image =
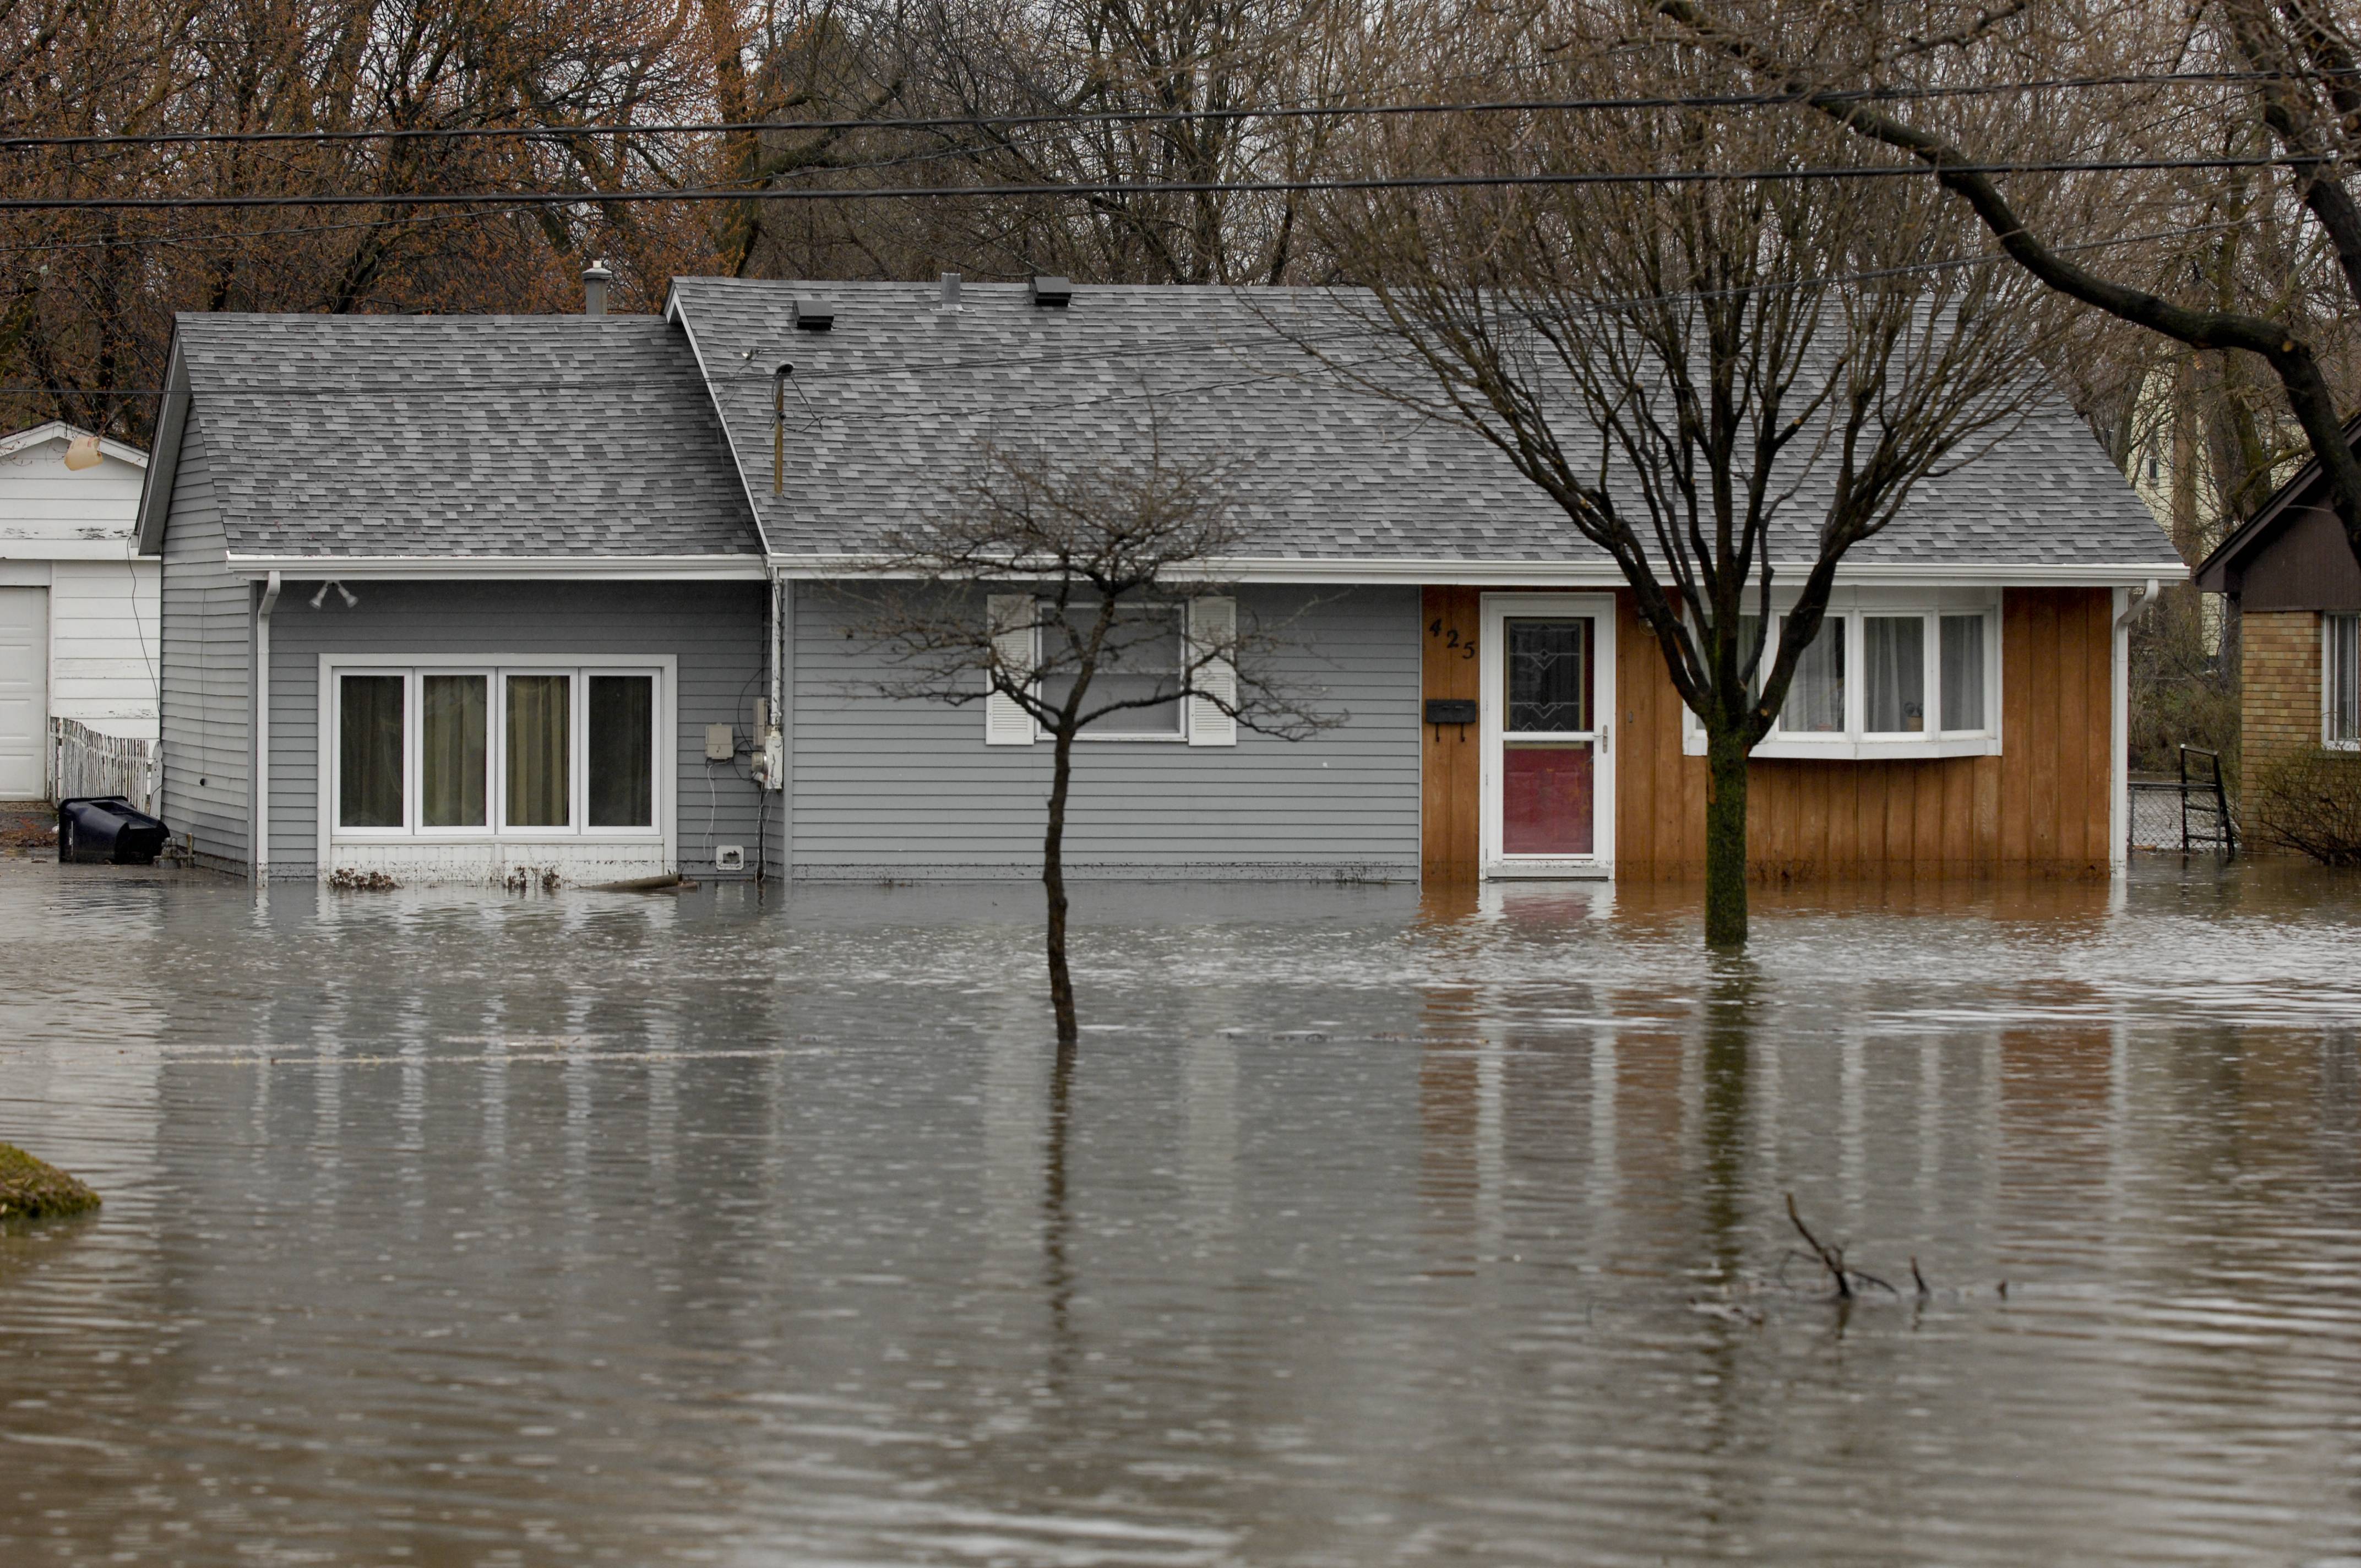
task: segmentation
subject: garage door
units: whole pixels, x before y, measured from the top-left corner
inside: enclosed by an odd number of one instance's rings
[[[38,587],[0,587],[0,800],[40,799],[45,792],[45,766],[48,662],[47,589]]]

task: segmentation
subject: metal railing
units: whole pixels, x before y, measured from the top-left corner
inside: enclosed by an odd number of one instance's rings
[[[140,810],[151,814],[155,811],[155,760],[149,741],[103,735],[68,718],[52,718],[49,722],[53,762],[52,778],[56,798],[121,795]]]
[[[2184,744],[2178,749],[2178,778],[2130,780],[2128,842],[2132,849],[2188,852],[2209,849],[2235,858],[2238,846],[2237,824],[2229,804],[2218,753]]]

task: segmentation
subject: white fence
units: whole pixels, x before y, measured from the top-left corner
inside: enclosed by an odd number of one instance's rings
[[[119,795],[130,800],[140,811],[154,813],[155,761],[149,741],[101,735],[72,719],[52,718],[50,724],[55,798]]]

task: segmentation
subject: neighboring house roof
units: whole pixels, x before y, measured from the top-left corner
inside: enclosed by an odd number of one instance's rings
[[[656,317],[359,316],[182,313],[177,320],[170,389],[185,397],[167,409],[143,516],[142,548],[155,549],[182,428],[192,416],[201,435],[232,556],[302,565],[364,559],[593,561],[738,557],[758,571],[763,548],[694,360],[679,330]]]
[[[2328,511],[2320,461],[2312,457],[2268,497],[2249,521],[2233,532],[2195,570],[2195,582],[2204,591],[2237,594],[2245,568],[2290,530],[2306,522],[2305,513]],[[2343,426],[2346,441],[2361,448],[2361,414],[2357,414]],[[2350,563],[2350,547],[2344,553]],[[2337,530],[2342,543],[2341,523]]]
[[[1139,447],[1153,409],[1160,440],[1181,461],[1214,455],[1252,465],[1240,487],[1252,560],[1343,566],[1337,575],[1448,563],[1613,567],[1543,495],[1482,439],[1340,381],[1294,340],[1312,341],[1367,376],[1432,395],[1429,375],[1367,327],[1370,296],[1356,291],[1149,286],[1078,287],[1066,309],[1033,306],[1027,285],[967,285],[957,314],[938,311],[934,287],[910,284],[769,282],[675,279],[666,311],[687,326],[774,553],[818,564],[873,549],[883,532],[947,510],[988,441],[1071,465]],[[1858,575],[1953,571],[2009,579],[2183,575],[2166,535],[2079,418],[2053,400],[2004,436],[1997,453],[1920,486],[1895,524],[1850,554]],[[1813,479],[1773,530],[1774,560],[1807,563],[1817,533]],[[792,361],[783,495],[772,492],[773,366]],[[797,297],[832,304],[832,331],[796,331]]]
[[[39,425],[0,436],[0,458],[12,456],[31,447],[51,441],[66,441],[92,435],[92,432],[63,420],[53,420]],[[104,455],[144,469],[148,465],[148,453],[141,448],[108,437],[98,436],[100,450]]]
[[[72,441],[93,433],[65,421],[52,421],[0,437],[0,559],[14,561],[122,561],[128,554],[147,454],[136,446],[99,436],[100,463],[78,470],[67,468],[62,462]]]

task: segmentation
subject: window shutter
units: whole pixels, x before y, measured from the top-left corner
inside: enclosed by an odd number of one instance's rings
[[[1236,630],[1236,609],[1234,598],[1198,598],[1189,602],[1192,663],[1208,650],[1234,645]],[[1192,746],[1235,746],[1237,742],[1236,720],[1205,697],[1190,698],[1189,744]],[[1235,669],[1226,659],[1213,661],[1197,672],[1194,685],[1235,705],[1237,692]]]
[[[1028,595],[995,595],[988,597],[987,612],[996,655],[1002,663],[1028,671],[1037,665],[1035,600]],[[986,696],[984,742],[989,745],[1031,745],[1037,732],[1032,717],[1016,700],[994,689]]]

